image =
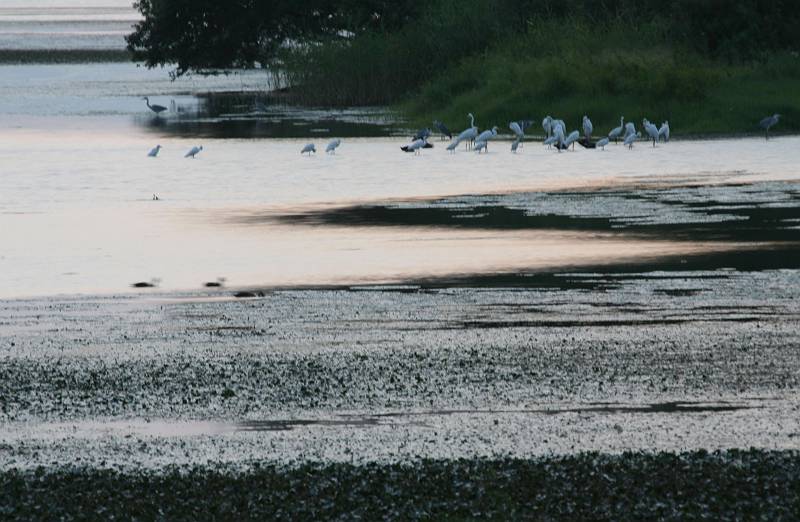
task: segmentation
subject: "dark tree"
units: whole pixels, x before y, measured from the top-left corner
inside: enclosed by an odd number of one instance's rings
[[[143,16],[143,20],[134,26],[134,32],[125,39],[135,61],[142,61],[148,66],[177,65],[176,74],[180,75],[188,71],[232,67],[250,67],[271,62],[280,46],[298,42],[306,42],[325,37],[349,38],[366,30],[379,31],[391,31],[406,22],[413,11],[409,0],[369,0],[365,1],[297,0],[139,0],[133,5]]]

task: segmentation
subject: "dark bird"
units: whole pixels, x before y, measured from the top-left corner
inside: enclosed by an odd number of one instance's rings
[[[144,97],[142,98],[146,101],[147,107],[157,115],[167,110],[167,108],[163,106],[155,104],[151,105],[148,97]]]

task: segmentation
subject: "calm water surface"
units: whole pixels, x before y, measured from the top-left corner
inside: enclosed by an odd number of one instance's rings
[[[131,63],[56,65],[0,65],[0,297],[63,293],[126,292],[133,282],[158,278],[166,290],[201,288],[201,283],[225,276],[230,286],[400,281],[412,277],[570,265],[734,247],[626,237],[610,231],[484,230],[418,226],[374,227],[368,222],[347,226],[292,225],[279,218],[287,214],[356,205],[369,205],[450,195],[621,186],[637,184],[738,183],[761,180],[798,180],[800,138],[680,141],[653,148],[642,142],[632,150],[612,145],[605,152],[580,149],[560,154],[528,142],[519,154],[510,154],[508,141],[491,142],[489,154],[447,153],[441,141],[418,157],[400,152],[406,136],[393,136],[392,117],[381,110],[328,111],[261,106],[258,96],[272,81],[265,72],[170,81],[167,70],[148,71]],[[12,40],[25,48],[83,48],[94,45],[115,48],[106,37],[118,40],[137,16],[124,2],[38,2],[0,1],[0,48],[13,48]],[[320,151],[334,137],[344,137],[336,155],[300,156],[301,146],[312,140]],[[159,120],[144,106],[144,96],[171,109]],[[195,160],[182,157],[195,144],[205,148]],[[595,202],[588,200],[562,212],[583,212]],[[145,156],[158,143],[164,147],[158,159]],[[234,92],[221,106],[212,95]],[[456,129],[465,122],[447,122]]]

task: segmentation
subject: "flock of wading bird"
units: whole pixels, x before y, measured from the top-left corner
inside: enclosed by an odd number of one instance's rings
[[[547,115],[542,121],[544,136],[543,144],[560,152],[574,147],[576,142],[585,148],[604,150],[612,139],[617,144],[620,140],[631,150],[635,142],[643,137],[641,131],[637,131],[634,122],[625,123],[623,115],[620,119],[620,125],[614,128],[605,136],[592,142],[594,127],[588,116],[584,115],[581,124],[583,135],[576,129],[567,134],[565,121]],[[464,142],[465,150],[472,150],[478,153],[488,152],[488,142],[498,137],[498,126],[480,133],[472,113],[467,114],[471,125],[455,137],[441,121],[434,120],[433,124],[440,134],[442,140],[451,139],[450,144],[445,148],[453,154],[460,144]],[[668,142],[670,137],[669,121],[664,121],[659,128],[644,117],[642,124],[648,141],[652,140],[653,148],[660,141]],[[434,134],[430,128],[424,128],[416,132],[411,143],[400,147],[403,152],[418,154],[424,149],[434,148],[427,140]],[[508,126],[515,138],[511,144],[511,152],[515,154],[525,138],[525,131],[533,125],[533,120],[511,121]],[[770,128],[777,124],[781,115],[775,113],[760,120],[759,127],[765,131],[765,136],[768,141]],[[336,149],[342,144],[341,139],[335,138],[326,145],[325,153],[335,154]],[[148,108],[158,116],[168,109],[163,106],[150,104],[148,97],[144,97]],[[195,146],[184,155],[188,158],[194,158],[203,150],[203,146]],[[317,153],[315,143],[308,143],[301,150],[301,154]],[[162,145],[158,145],[149,151],[148,156],[155,157],[159,154]]]

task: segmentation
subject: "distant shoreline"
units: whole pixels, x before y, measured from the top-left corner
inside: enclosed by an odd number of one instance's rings
[[[131,61],[131,55],[127,50],[121,49],[0,49],[0,65],[25,64],[59,64],[127,62]]]

